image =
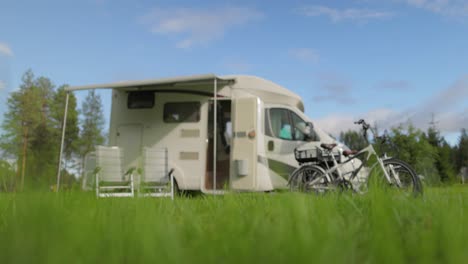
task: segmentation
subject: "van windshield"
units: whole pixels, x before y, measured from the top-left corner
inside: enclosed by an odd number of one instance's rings
[[[309,136],[315,133],[311,133],[311,128],[306,121],[302,119],[299,115],[288,109],[282,108],[272,108],[266,112],[265,127],[265,131],[266,135],[286,140],[303,141],[318,141],[318,136],[311,137]]]

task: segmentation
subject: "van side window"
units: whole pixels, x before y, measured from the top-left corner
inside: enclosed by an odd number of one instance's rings
[[[290,110],[278,108],[272,108],[274,109],[270,109],[270,121],[271,127],[273,134],[275,137],[287,140],[293,140],[293,138],[291,122],[288,111]]]
[[[128,109],[146,109],[153,108],[155,101],[155,96],[153,91],[133,91],[128,93],[127,104]]]
[[[172,123],[193,122],[200,122],[200,102],[172,102],[164,104],[164,109],[163,118],[165,123]]]
[[[265,116],[264,121],[265,128],[264,126],[265,135],[272,137],[274,137],[274,133],[273,135],[270,119],[270,109],[265,109]]]
[[[294,139],[297,140],[301,141],[305,141],[307,136],[306,133],[306,122],[301,119],[297,114],[293,113],[292,114],[292,120],[294,131]]]

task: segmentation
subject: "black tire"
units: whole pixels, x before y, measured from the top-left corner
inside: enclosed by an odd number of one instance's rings
[[[395,181],[391,185],[397,187],[403,191],[411,192],[415,195],[419,195],[423,193],[423,187],[419,177],[411,166],[407,163],[401,160],[395,158],[391,158],[383,161],[384,167],[389,175],[394,181],[393,174],[397,174],[402,186],[398,186]]]
[[[289,181],[290,190],[294,192],[324,192],[328,184],[327,180],[325,176],[325,173],[322,168],[314,165],[303,165],[294,171],[291,175]]]

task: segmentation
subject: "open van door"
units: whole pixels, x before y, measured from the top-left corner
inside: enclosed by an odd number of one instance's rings
[[[257,98],[251,97],[253,98],[241,98],[234,100],[232,105],[233,107],[232,111],[233,129],[231,161],[231,172],[230,176],[231,188],[234,190],[255,190],[257,186],[257,178],[256,174],[257,168],[257,142],[260,131],[257,131],[258,107]]]

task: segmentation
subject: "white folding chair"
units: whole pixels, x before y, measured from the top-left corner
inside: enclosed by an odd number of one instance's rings
[[[121,148],[117,147],[96,146],[96,167],[95,171],[96,179],[96,195],[99,197],[134,197],[134,178],[133,174],[136,168],[131,168],[125,174],[122,167],[123,161],[123,152]]]
[[[144,150],[143,166],[141,174],[141,178],[139,192],[139,196],[162,197],[170,197],[172,200],[174,196],[174,191],[173,187],[174,183],[173,174],[173,170],[168,171],[168,153],[166,148],[153,148],[145,147]]]
[[[94,151],[87,153],[84,158],[84,161],[82,175],[82,190],[89,191],[94,189],[95,179],[96,159],[96,155]]]

